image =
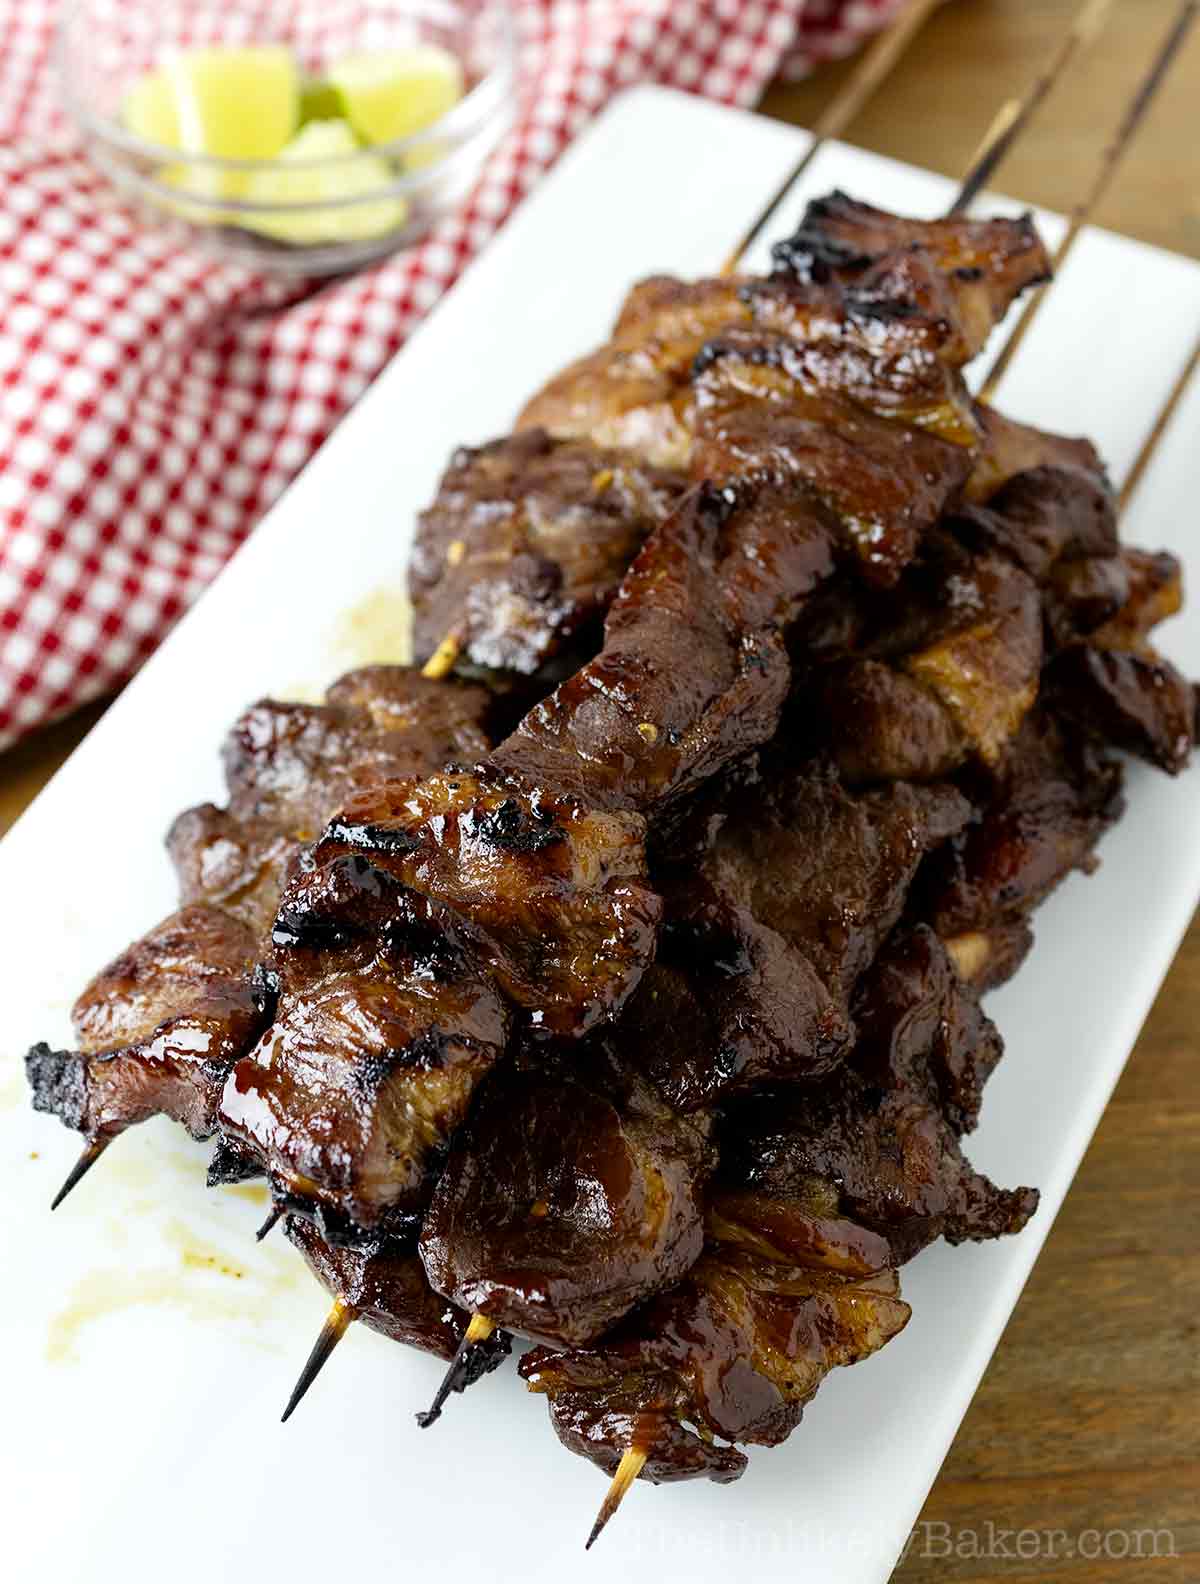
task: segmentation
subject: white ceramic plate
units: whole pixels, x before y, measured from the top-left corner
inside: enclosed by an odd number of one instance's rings
[[[441,1373],[437,1363],[356,1329],[288,1427],[277,1416],[324,1313],[325,1299],[282,1237],[254,1246],[260,1190],[205,1191],[203,1151],[161,1122],[128,1133],[52,1220],[46,1205],[77,1150],[74,1136],[28,1110],[18,1063],[33,1039],[67,1040],[69,1002],[95,967],[174,905],[160,837],[176,810],[220,791],[216,751],[226,727],[252,696],[319,684],[356,660],[395,654],[410,528],[453,445],[500,433],[544,376],[603,337],[627,285],[654,269],[696,274],[713,268],[804,144],[804,133],[663,91],[637,90],[609,109],[443,303],[0,847],[4,981],[0,1015],[0,1272],[0,1511],[4,1575],[16,1584],[208,1584],[212,1580],[452,1577],[557,1581],[583,1564],[580,1547],[605,1486],[594,1469],[558,1448],[540,1402],[509,1375],[483,1382],[430,1433],[412,1423]],[[903,1275],[915,1316],[903,1335],[869,1363],[832,1377],[785,1448],[756,1452],[737,1486],[637,1487],[585,1566],[588,1579],[722,1580],[730,1567],[753,1567],[759,1580],[884,1581],[952,1438],[1165,972],[1200,891],[1199,781],[1133,771],[1130,818],[1104,842],[1101,873],[1068,884],[1039,916],[1036,953],[991,1007],[1009,1043],[970,1155],[1003,1184],[1038,1183],[1043,1207],[1023,1236],[989,1246],[928,1250]],[[1080,245],[1002,393],[1015,416],[1097,437],[1120,478],[1181,365],[1200,314],[1200,267],[1099,232]],[[1137,498],[1128,537],[1190,554],[1199,381]],[[776,230],[794,221],[806,196],[837,186],[904,212],[933,216],[950,196],[945,180],[837,145],[817,159]],[[1200,675],[1200,616],[1172,623],[1163,645],[1178,663]]]

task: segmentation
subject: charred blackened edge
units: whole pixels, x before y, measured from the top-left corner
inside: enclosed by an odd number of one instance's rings
[[[421,844],[420,838],[401,826],[387,826],[371,821],[353,821],[339,815],[331,820],[322,838],[322,843],[329,842],[342,843],[357,849],[397,856],[408,856],[420,850]]]
[[[265,1175],[261,1164],[237,1145],[223,1136],[219,1136],[207,1169],[206,1182],[209,1187],[232,1185],[259,1178]]]
[[[282,901],[272,927],[271,944],[278,949],[305,947],[329,948],[344,945],[362,932],[361,927],[345,917],[345,909],[350,902],[365,898],[379,903],[386,895],[399,894],[401,888],[393,878],[356,853],[339,854],[323,866],[331,884],[318,902],[306,894],[299,903]]]
[[[415,1069],[425,1072],[437,1071],[443,1064],[447,1053],[453,1048],[480,1049],[476,1041],[448,1034],[435,1025],[414,1036],[406,1045],[379,1052],[370,1052],[356,1062],[349,1080],[355,1091],[364,1098],[372,1097],[396,1072]]]
[[[86,1059],[75,1051],[53,1050],[45,1041],[32,1046],[25,1057],[25,1071],[32,1095],[32,1103],[35,1110],[55,1115],[66,1127],[83,1132],[87,1108],[87,1076]]]
[[[307,1198],[292,1191],[284,1179],[267,1172],[273,1208],[292,1218],[311,1224],[325,1243],[368,1256],[384,1251],[410,1251],[415,1248],[421,1229],[424,1211],[391,1206],[374,1227],[364,1228],[346,1212],[318,1200]]]
[[[555,823],[551,811],[538,807],[527,813],[516,798],[509,797],[487,814],[479,821],[478,832],[480,838],[498,849],[515,855],[536,853],[563,840],[566,833]]]
[[[481,1341],[465,1343],[465,1333],[431,1408],[415,1415],[419,1428],[428,1428],[437,1422],[450,1395],[463,1392],[500,1366],[511,1353],[513,1338],[507,1331],[497,1329]]]
[[[856,271],[867,268],[874,260],[874,255],[829,235],[823,222],[836,217],[841,205],[855,203],[839,189],[825,197],[812,200],[808,205],[797,229],[792,235],[774,244],[771,249],[772,269],[770,278],[786,280],[808,285],[825,285],[831,280],[835,272]]]

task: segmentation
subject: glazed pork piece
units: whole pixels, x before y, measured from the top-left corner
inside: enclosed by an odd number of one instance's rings
[[[423,665],[449,634],[457,641],[462,666],[489,674],[510,674],[548,685],[577,668],[599,647],[605,613],[630,563],[651,531],[664,522],[687,484],[683,475],[644,464],[633,454],[596,447],[587,441],[556,440],[538,429],[455,452],[433,503],[420,515],[409,567],[409,589],[414,611],[414,659]]]
[[[996,281],[945,275],[907,236],[900,254],[817,289],[791,280],[771,283],[775,335],[783,314],[793,340],[840,335],[848,355],[829,382],[854,432],[861,489],[854,503],[831,484],[822,494],[812,470],[768,449],[756,468],[737,463],[728,482],[699,484],[647,538],[610,607],[597,656],[532,709],[508,739],[473,771],[394,782],[353,800],[337,815],[283,895],[275,938],[279,951],[312,949],[347,935],[383,937],[402,952],[407,932],[447,927],[514,1011],[514,1030],[538,1038],[577,1038],[620,1011],[656,953],[662,906],[646,875],[645,834],[721,770],[774,735],[791,677],[782,633],[843,562],[873,586],[896,582],[929,529],[958,497],[970,469],[973,424],[950,440],[906,423],[893,402],[865,403],[866,380],[891,377],[906,357],[952,373],[979,343],[982,302],[995,312],[1045,267],[1025,224],[1002,223],[990,236]],[[389,1182],[384,1200],[364,1199],[350,1184],[364,1180],[357,1166],[308,1150],[284,1126],[293,1094],[321,1091],[320,1065],[330,1059],[339,1075],[373,1051],[373,1032],[359,1046],[317,1053],[303,1031],[307,990],[303,972],[280,999],[275,1028],[262,1037],[270,1063],[251,1062],[226,1085],[224,1137],[282,1185],[286,1204],[331,1216],[342,1197],[367,1229],[408,1201],[417,1181]],[[784,393],[739,393],[737,404],[784,426],[819,395],[796,377]],[[683,336],[707,287],[696,287],[674,322]],[[298,1088],[293,1067],[274,1052],[294,1052],[307,1073]],[[871,547],[860,536],[859,515],[879,525]],[[356,1111],[346,1136],[364,1140]],[[703,379],[704,359],[685,377]],[[730,284],[707,283],[718,298]]]
[[[687,283],[661,276],[636,285],[621,311],[610,342],[557,375],[525,408],[518,425],[636,451],[655,464],[681,468],[693,466],[693,374],[711,342],[734,331],[762,332],[791,341],[794,376],[809,394],[821,394],[969,447],[979,439],[970,404],[956,371],[979,351],[987,334],[1020,292],[1048,277],[1048,257],[1029,220],[910,222],[837,196],[811,204],[796,238],[776,248],[776,270],[769,278],[731,277]]]
[[[700,1477],[724,1481],[739,1477],[747,1460],[733,1443],[773,1445],[787,1438],[829,1370],[867,1357],[898,1333],[909,1318],[894,1269],[933,1238],[991,1237],[1020,1230],[1037,1204],[1033,1189],[998,1190],[964,1162],[957,1137],[977,1112],[981,1088],[999,1053],[999,1038],[928,932],[896,939],[866,976],[858,997],[864,1033],[849,1066],[813,1088],[755,1098],[729,1110],[721,1127],[721,1169],[710,1196],[707,1251],[682,1281],[588,1346],[534,1349],[519,1366],[531,1389],[547,1396],[552,1424],[564,1445],[612,1473],[629,1448],[647,1457],[640,1476],[654,1482]]]
[[[686,1113],[765,1084],[808,1081],[836,1067],[854,1040],[850,1003],[855,985],[899,919],[923,856],[966,827],[973,808],[952,786],[891,786],[851,796],[825,763],[789,763],[785,747],[765,756],[752,783],[700,801],[686,824],[675,834],[655,873],[667,907],[659,957],[629,1009],[648,1075],[671,1105]]]
[[[673,1114],[639,1073],[639,1053],[620,1019],[614,1028],[553,1060],[535,1049],[521,1063],[489,1077],[451,1150],[433,1195],[420,1240],[421,1257],[432,1285],[456,1304],[530,1338],[569,1345],[594,1339],[649,1296],[672,1286],[698,1259],[704,1244],[702,1188],[712,1164],[710,1115],[684,1118]]]
[[[463,1340],[469,1317],[451,1306],[430,1288],[411,1240],[383,1239],[351,1249],[326,1243],[311,1222],[294,1217],[285,1218],[284,1233],[301,1254],[312,1273],[341,1306],[348,1319],[356,1320],[385,1336],[449,1361]],[[499,1332],[470,1350],[478,1375],[496,1368],[510,1352],[510,1341]]]
[[[167,840],[180,880],[182,908],[108,964],[81,994],[72,1013],[80,1049],[67,1053],[36,1045],[26,1061],[36,1107],[53,1112],[96,1142],[161,1112],[177,1120],[199,1139],[211,1136],[225,1076],[268,1024],[275,999],[274,981],[257,970],[266,955],[282,880],[303,846],[357,785],[484,752],[489,697],[480,687],[435,684],[402,667],[371,667],[340,678],[320,706],[263,700],[239,717],[223,751],[230,800],[224,809],[208,803],[179,816]]]

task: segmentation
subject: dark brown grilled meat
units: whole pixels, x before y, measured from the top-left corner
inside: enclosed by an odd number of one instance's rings
[[[964,493],[970,503],[988,502],[1006,482],[1018,474],[1045,467],[1088,474],[1100,485],[1107,488],[1107,475],[1101,458],[1092,442],[1082,437],[1069,437],[1045,431],[1017,422],[987,404],[976,402],[973,415],[981,437]]]
[[[901,1300],[894,1268],[934,1238],[988,1238],[1020,1230],[1037,1205],[1033,1189],[999,1190],[964,1162],[957,1138],[977,1113],[981,1088],[999,1053],[999,1038],[928,929],[896,937],[866,976],[855,1004],[863,1034],[850,1065],[821,1084],[755,1097],[728,1110],[721,1129],[721,1168],[708,1202],[709,1249],[678,1286],[644,1306],[592,1345],[562,1350],[536,1348],[519,1366],[530,1388],[547,1396],[553,1425],[564,1445],[611,1472],[629,1446],[647,1453],[643,1479],[736,1478],[745,1466],[744,1454],[714,1441],[775,1445],[789,1434],[829,1369],[870,1355],[904,1327],[910,1311]]]
[[[518,1368],[531,1390],[547,1396],[551,1422],[562,1444],[612,1474],[629,1447],[648,1454],[640,1477],[655,1483],[702,1477],[725,1483],[740,1477],[748,1460],[732,1443],[777,1445],[788,1437],[829,1370],[863,1360],[902,1330],[910,1315],[894,1271],[856,1279],[832,1271],[768,1261],[735,1248],[705,1254],[677,1287],[657,1298],[591,1347],[558,1352],[541,1346],[526,1354]]]
[[[518,425],[634,450],[659,466],[693,466],[692,373],[708,344],[734,330],[760,330],[795,342],[796,374],[808,391],[848,400],[868,411],[936,433],[958,445],[971,445],[977,437],[968,399],[954,372],[978,351],[989,330],[1020,290],[1046,277],[1049,261],[1029,221],[949,221],[939,230],[853,205],[863,222],[851,255],[838,238],[818,269],[801,263],[801,252],[811,259],[818,240],[848,216],[848,201],[836,199],[810,206],[797,247],[777,250],[778,270],[768,280],[731,278],[685,283],[662,276],[643,282],[630,293],[608,345],[567,368],[527,405]]]
[[[761,1253],[774,1238],[778,1257],[800,1261],[833,1249],[838,1269],[853,1269],[848,1251],[864,1254],[862,1243],[841,1231],[841,1223],[875,1233],[881,1241],[869,1254],[890,1266],[902,1264],[939,1236],[951,1242],[992,1238],[1020,1230],[1037,1205],[1036,1191],[998,1189],[970,1167],[959,1148],[959,1136],[977,1117],[983,1084],[1002,1052],[999,1035],[954,971],[933,932],[925,930],[891,943],[860,987],[855,1003],[860,1038],[847,1068],[820,1085],[745,1100],[728,1114],[721,1142],[722,1176],[711,1205],[731,1238],[746,1226],[749,1245]]]
[[[623,1021],[566,1059],[498,1072],[489,1080],[454,1143],[429,1208],[419,1244],[431,1284],[458,1305],[535,1339],[566,1345],[591,1341],[649,1295],[672,1286],[698,1258],[704,1242],[701,1188],[708,1167],[710,1118],[684,1119],[673,1115],[637,1073],[641,1053],[631,1046]]]
[[[276,953],[277,1003],[273,1021],[255,1047],[237,1061],[225,1080],[218,1115],[223,1141],[268,1174],[274,1201],[315,1221],[332,1242],[356,1242],[362,1233],[405,1233],[415,1225],[429,1197],[432,1168],[440,1162],[447,1140],[464,1118],[476,1085],[504,1053],[509,1037],[509,1010],[492,983],[448,929],[428,931],[423,947],[414,928],[403,948],[389,948],[385,936],[294,948]]]
[[[254,977],[258,943],[246,925],[215,907],[200,902],[183,907],[127,949],[95,977],[76,1002],[73,1012],[79,1051],[57,1052],[42,1044],[34,1046],[25,1060],[35,1108],[53,1113],[92,1140],[107,1138],[158,1113],[167,1114],[199,1139],[211,1135],[216,1104],[227,1068],[255,1037],[267,1018],[269,999],[265,986]]]
[[[119,956],[84,990],[73,1011],[80,1047],[75,1053],[35,1046],[27,1062],[35,1103],[97,1140],[163,1111],[199,1137],[211,1136],[225,1075],[258,1038],[274,1006],[274,982],[254,972],[266,953],[283,875],[312,835],[356,786],[383,776],[440,767],[450,757],[483,752],[489,697],[481,688],[431,683],[405,667],[373,667],[347,674],[330,689],[323,706],[261,701],[239,718],[223,752],[230,801],[224,810],[208,803],[179,817],[167,838],[180,878],[183,907]]]
[[[447,1360],[453,1357],[463,1337],[469,1317],[452,1306],[431,1289],[411,1242],[383,1240],[352,1249],[326,1243],[311,1222],[288,1216],[283,1227],[290,1242],[299,1250],[315,1277],[352,1317],[385,1336]],[[500,1332],[470,1348],[475,1379],[500,1365],[510,1352],[511,1341]]]
[[[1041,708],[1028,718],[999,771],[980,818],[952,839],[928,863],[918,886],[913,908],[948,942],[1004,924],[1019,925],[1075,868],[1089,873],[1095,866],[1094,846],[1123,810],[1120,767],[1081,744],[1076,735]]]
[[[851,797],[828,767],[772,763],[767,759],[756,782],[699,804],[656,873],[666,901],[666,925],[657,963],[625,1015],[651,1078],[670,1104],[685,1113],[765,1083],[805,1081],[828,1071],[844,1056],[854,1036],[849,1003],[854,986],[901,915],[913,877],[924,854],[964,827],[972,810],[953,788],[895,786]]]
[[[535,1339],[567,1345],[593,1341],[633,1307],[677,1280],[700,1254],[706,1140],[714,1101],[773,1080],[795,1082],[823,1071],[850,1045],[850,994],[899,917],[922,854],[962,827],[972,810],[954,789],[893,787],[855,799],[845,795],[829,769],[785,763],[742,772],[736,788],[698,801],[655,874],[667,902],[668,928],[656,962],[617,1021],[568,1051],[530,1047],[524,1071],[504,1070],[490,1078],[453,1145],[427,1216],[420,1246],[432,1283],[451,1300]],[[950,1040],[949,983],[957,981],[944,952],[925,992]],[[979,1031],[964,1029],[958,1043],[965,1047]]]
[[[480,757],[490,745],[484,729],[491,706],[490,696],[479,686],[435,684],[405,666],[374,666],[348,673],[331,687],[322,706],[263,699],[241,715],[225,742],[223,756],[229,799],[225,809],[206,803],[179,816],[168,835],[168,846],[177,870],[183,901],[205,900],[244,921],[261,940],[270,931],[290,858],[320,833],[331,814],[359,790],[410,772]]]
[[[555,440],[536,429],[455,453],[432,505],[420,515],[409,567],[409,589],[414,609],[415,662],[424,663],[450,633],[460,642],[462,663],[487,673],[506,673],[553,682],[582,664],[600,645],[604,615],[628,567],[649,533],[666,519],[687,483],[682,475],[645,465],[633,454],[599,448],[586,441]]]

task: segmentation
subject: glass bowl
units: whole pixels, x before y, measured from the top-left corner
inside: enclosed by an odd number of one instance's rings
[[[487,155],[511,123],[515,94],[515,33],[508,7],[494,0],[167,0],[67,0],[58,36],[58,61],[65,107],[83,136],[89,156],[148,223],[171,228],[190,243],[228,260],[289,275],[332,274],[363,266],[417,240],[468,193]],[[436,43],[455,55],[464,69],[465,96],[434,124],[403,140],[342,155],[287,162],[287,171],[305,171],[320,179],[321,200],[265,202],[229,196],[262,172],[278,174],[279,161],[229,159],[188,153],[147,142],[126,128],[120,112],[130,88],[173,53],[204,45],[284,44],[291,48],[304,72],[316,78],[329,63],[345,55],[402,48],[415,43]],[[280,240],[290,232],[306,240]]]

